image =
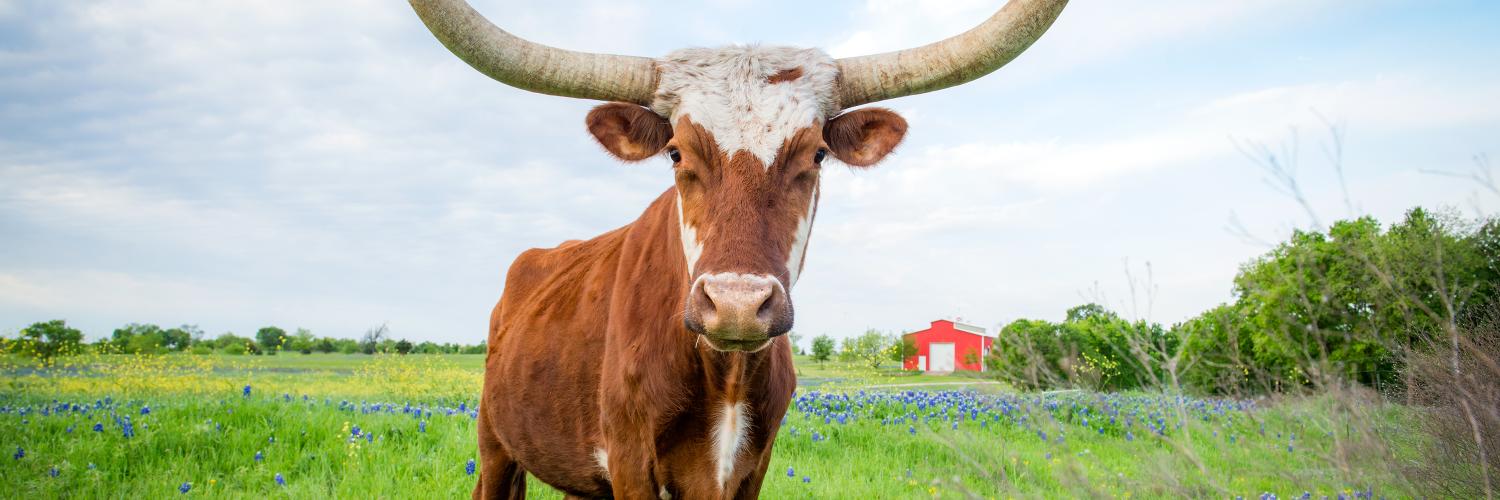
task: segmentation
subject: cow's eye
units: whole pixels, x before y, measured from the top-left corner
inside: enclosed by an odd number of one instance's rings
[[[815,164],[821,164],[827,153],[827,149],[819,148],[816,152],[813,160]]]
[[[675,163],[681,162],[681,155],[680,151],[676,148],[670,148],[667,152],[670,159]]]

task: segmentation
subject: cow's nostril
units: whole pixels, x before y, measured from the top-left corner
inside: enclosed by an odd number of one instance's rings
[[[699,286],[697,289],[697,295],[696,299],[704,306],[706,306],[705,311],[712,311],[717,308],[717,304],[713,296],[709,291],[709,286]]]

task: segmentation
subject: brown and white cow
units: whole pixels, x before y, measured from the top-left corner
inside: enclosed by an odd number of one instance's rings
[[[1067,0],[1013,0],[983,24],[953,38],[900,52],[836,60],[815,49],[749,46],[681,50],[659,59],[573,52],[528,42],[493,26],[462,0],[409,0],[438,40],[476,69],[504,83],[539,93],[609,101],[587,114],[587,129],[611,155],[628,162],[663,156],[671,161],[675,182],[631,224],[591,239],[523,252],[510,267],[500,301],[492,311],[478,437],[482,467],[474,498],[524,497],[527,472],[573,497],[756,498],[770,459],[772,444],[796,384],[786,333],[794,323],[790,291],[801,271],[819,196],[820,169],[829,157],[859,169],[876,164],[903,140],[907,122],[890,110],[854,106],[961,84],[987,74],[1019,55],[1053,23]]]

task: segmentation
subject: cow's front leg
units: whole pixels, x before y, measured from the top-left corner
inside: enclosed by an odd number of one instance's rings
[[[656,429],[647,405],[621,400],[628,399],[605,397],[605,404],[600,413],[603,445],[599,451],[601,460],[607,468],[612,491],[617,499],[643,499],[656,498],[660,491],[654,474],[657,462],[655,445],[656,439]]]
[[[492,422],[486,417],[489,404],[481,405],[477,422],[478,445],[480,454],[479,477],[472,494],[473,500],[525,499],[526,494],[526,472],[518,465],[500,442],[492,426]]]
[[[644,499],[657,498],[660,490],[654,475],[656,462],[653,437],[640,435],[640,433],[617,428],[616,432],[607,432],[606,443],[607,449],[601,450],[606,457],[610,483],[614,497],[621,499]]]

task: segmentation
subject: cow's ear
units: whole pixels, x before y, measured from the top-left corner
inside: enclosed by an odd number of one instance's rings
[[[643,160],[660,152],[672,137],[672,130],[666,119],[643,107],[634,104],[619,102],[613,102],[601,105],[593,109],[586,118],[586,124],[589,131],[602,146],[612,155],[622,160],[631,162]]]
[[[888,155],[903,139],[907,128],[907,122],[895,112],[882,108],[865,108],[840,115],[829,121],[824,128],[824,139],[834,156],[848,165],[859,167],[866,167],[876,164]]]

